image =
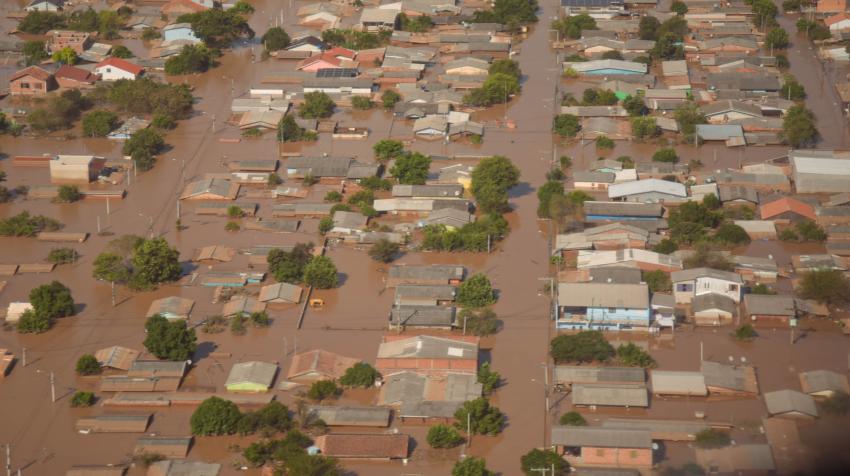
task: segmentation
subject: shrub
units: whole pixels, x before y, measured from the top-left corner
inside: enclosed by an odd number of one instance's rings
[[[656,361],[645,351],[630,341],[629,343],[620,345],[616,351],[618,360],[624,365],[634,367],[651,368],[656,366]]]
[[[700,448],[718,448],[727,446],[731,443],[731,439],[728,433],[723,431],[712,428],[708,428],[697,433],[695,439],[695,445]]]
[[[230,317],[230,332],[234,335],[241,336],[247,334],[247,329],[245,325],[245,317],[241,314],[236,314]]]
[[[381,101],[384,108],[390,109],[394,107],[396,103],[401,100],[401,96],[396,92],[392,90],[385,90],[381,97]]]
[[[744,324],[736,329],[733,334],[733,336],[736,340],[743,341],[748,341],[754,339],[758,335],[752,325],[748,324]]]
[[[358,387],[367,388],[371,387],[380,375],[376,369],[367,363],[359,362],[348,368],[340,379],[340,384],[349,387]]]
[[[560,416],[559,423],[560,425],[571,426],[586,426],[587,422],[585,418],[579,413],[575,411],[570,411]]]
[[[78,187],[70,185],[61,185],[58,190],[58,195],[56,201],[62,203],[72,203],[80,200],[83,196]]]
[[[82,391],[76,391],[72,397],[71,402],[71,406],[76,408],[79,407],[89,407],[93,405],[95,401],[95,397],[92,392]]]
[[[359,110],[368,110],[372,108],[373,104],[371,100],[367,97],[360,96],[356,96],[351,99],[351,103],[353,108]]]
[[[430,428],[427,434],[426,439],[428,443],[432,448],[441,449],[453,448],[463,443],[464,439],[455,428],[441,423]]]
[[[458,316],[458,322],[462,322],[464,327],[470,334],[482,337],[495,334],[499,330],[501,323],[497,318],[496,314],[493,310],[488,308],[477,310],[466,308],[461,310]]]
[[[375,243],[369,251],[368,254],[373,260],[384,263],[390,263],[395,259],[400,250],[399,244],[392,242],[386,238],[382,238]]]
[[[595,143],[597,148],[602,149],[614,149],[615,145],[614,141],[606,136],[601,135],[596,138]]]
[[[340,392],[340,390],[334,382],[330,380],[320,380],[313,383],[310,387],[307,393],[308,398],[315,401],[320,401],[337,396]]]
[[[78,360],[76,364],[76,370],[77,374],[85,376],[96,375],[101,373],[102,369],[100,364],[93,354],[83,354]]]
[[[259,312],[254,312],[249,315],[249,319],[254,327],[267,327],[272,323],[268,315],[264,310]]]
[[[651,292],[668,292],[671,290],[672,286],[670,275],[662,270],[654,270],[652,271],[644,271],[642,278],[647,284]]]
[[[498,387],[501,380],[501,376],[498,372],[491,370],[490,363],[486,362],[480,366],[477,379],[479,384],[481,382],[484,395],[489,395]]]
[[[652,157],[652,160],[658,162],[670,163],[674,163],[678,162],[678,156],[675,150],[671,148],[662,148],[655,152]]]
[[[600,331],[582,331],[578,333],[570,335],[560,335],[554,338],[550,343],[550,354],[556,362],[583,362],[606,361],[615,354],[614,348],[609,344]]]
[[[42,231],[55,231],[63,227],[58,221],[41,215],[31,215],[26,210],[16,215],[4,219],[0,219],[0,236],[27,237],[31,237],[35,236]]]
[[[48,262],[56,264],[67,264],[74,263],[79,258],[79,254],[75,249],[66,247],[55,248],[50,251],[47,258]]]
[[[330,191],[325,195],[324,200],[326,202],[338,203],[342,201],[343,197],[341,193],[337,191]]]
[[[318,226],[318,230],[321,235],[325,235],[332,230],[334,226],[333,219],[330,217],[323,217],[319,222]]]

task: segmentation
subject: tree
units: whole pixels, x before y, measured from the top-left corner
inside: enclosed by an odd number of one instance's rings
[[[643,116],[641,117],[633,117],[631,120],[631,127],[633,136],[638,140],[642,140],[655,137],[658,135],[659,131],[655,117]]]
[[[494,473],[486,468],[486,461],[482,458],[469,456],[456,463],[452,469],[452,476],[493,476]]]
[[[417,152],[407,152],[396,159],[395,164],[390,171],[393,176],[402,184],[419,185],[424,184],[428,176],[431,162],[431,157]]]
[[[371,387],[380,375],[376,369],[367,363],[362,362],[358,362],[347,369],[339,381],[341,385],[352,387],[358,387],[367,388]]]
[[[643,40],[655,40],[657,30],[660,25],[659,20],[655,17],[651,15],[645,15],[641,17],[639,23],[639,38]]]
[[[43,316],[37,315],[33,310],[26,310],[19,318],[16,328],[19,333],[40,333],[48,331],[53,326],[53,320],[48,318],[47,316]]]
[[[76,391],[72,397],[71,402],[71,406],[76,408],[81,407],[89,407],[93,405],[95,401],[95,397],[92,392],[82,391]]]
[[[145,323],[146,337],[143,343],[146,349],[157,358],[175,361],[181,361],[190,359],[196,349],[196,334],[194,329],[188,329],[185,320],[178,320],[170,321],[162,315],[157,314],[149,318]]]
[[[368,110],[373,107],[373,103],[369,97],[360,96],[356,96],[351,99],[351,103],[353,108],[359,110]]]
[[[123,153],[130,156],[135,163],[137,168],[142,171],[150,170],[153,167],[154,161],[153,157],[163,149],[165,142],[162,136],[157,130],[150,128],[146,128],[133,133],[123,147]]]
[[[598,149],[613,149],[615,145],[613,140],[604,135],[600,135],[596,137],[595,144]]]
[[[719,448],[731,444],[731,439],[728,433],[724,431],[712,428],[708,428],[697,433],[695,439],[695,445],[700,448]]]
[[[377,142],[373,147],[373,151],[375,156],[378,160],[383,162],[402,156],[404,153],[404,146],[401,141],[395,140],[384,139]]]
[[[385,238],[376,241],[368,253],[373,260],[384,263],[390,263],[395,259],[400,250],[400,245]]]
[[[324,217],[319,221],[318,230],[321,235],[325,235],[332,230],[334,226],[333,219],[330,217]]]
[[[750,290],[750,294],[759,295],[775,295],[778,293],[766,285],[762,283],[758,283],[753,285]]]
[[[487,308],[476,310],[463,308],[458,315],[458,322],[462,322],[468,333],[481,337],[495,334],[499,330],[501,323],[497,318],[496,313],[491,309]]]
[[[507,191],[519,183],[520,171],[509,159],[503,156],[493,156],[481,160],[471,174],[472,178],[471,191],[475,198],[480,209],[485,213],[500,212],[508,209],[507,198]]]
[[[50,251],[47,258],[48,262],[56,264],[67,264],[74,263],[79,257],[79,253],[72,248],[66,247],[55,248]]]
[[[606,361],[615,354],[614,348],[609,344],[600,331],[582,331],[578,333],[570,335],[560,335],[554,338],[550,343],[550,355],[557,362],[580,362]]]
[[[398,15],[397,19],[398,29],[402,31],[415,32],[419,33],[428,31],[433,25],[433,23],[430,17],[426,15],[419,15],[412,18],[402,12]]]
[[[682,133],[688,136],[693,135],[696,131],[696,125],[707,123],[706,119],[697,105],[692,102],[688,102],[679,106],[678,106],[674,113],[674,116]]]
[[[262,39],[264,48],[268,51],[276,51],[281,50],[289,46],[290,39],[288,33],[282,28],[278,26],[273,26],[267,30]]]
[[[688,12],[688,8],[686,4],[680,0],[674,0],[671,5],[670,10],[680,16],[684,15]]]
[[[822,242],[827,240],[827,233],[822,227],[812,220],[806,220],[798,222],[795,226],[797,231],[802,239],[806,241]]]
[[[788,33],[783,29],[778,27],[770,30],[767,34],[765,38],[765,48],[781,49],[785,49],[789,44],[789,38]]]
[[[58,188],[56,201],[63,203],[72,203],[80,200],[83,196],[78,187],[71,185],[62,185]]]
[[[231,8],[231,10],[237,13],[242,14],[249,14],[254,13],[255,9],[251,4],[244,0],[238,0]]]
[[[385,108],[390,109],[394,107],[396,103],[397,103],[401,100],[401,96],[396,92],[392,90],[387,90],[382,93],[381,100],[382,104]]]
[[[565,38],[577,39],[581,38],[582,32],[584,30],[593,30],[598,29],[595,19],[583,12],[582,14],[570,16],[552,22],[552,28],[558,31]]]
[[[190,420],[191,430],[194,435],[209,436],[231,434],[236,433],[238,423],[242,416],[236,404],[228,400],[213,396],[203,401],[193,413]]]
[[[106,100],[121,112],[136,114],[160,114],[168,116],[174,120],[187,118],[192,114],[194,100],[190,88],[185,84],[174,84],[155,81],[151,78],[143,78],[135,80],[121,80],[114,82],[106,92]]]
[[[278,125],[278,139],[282,142],[297,142],[305,140],[314,140],[314,134],[309,132],[304,128],[298,125],[295,119],[292,115],[286,114],[280,121]]]
[[[129,281],[131,274],[131,270],[127,265],[124,257],[111,252],[105,252],[99,254],[94,261],[93,277],[96,279],[116,283],[125,283]]]
[[[655,270],[651,271],[644,271],[642,277],[649,287],[650,292],[654,293],[657,292],[666,292],[671,290],[672,286],[669,274],[661,270]]]
[[[625,110],[633,117],[642,116],[646,113],[647,109],[643,97],[640,95],[633,95],[635,96],[630,96],[623,100],[622,105]],[[632,122],[634,128],[634,118]]]
[[[101,373],[102,369],[100,364],[93,354],[83,354],[78,360],[76,364],[76,373],[85,376],[96,375]]]
[[[299,115],[303,118],[323,118],[330,117],[333,113],[334,109],[336,105],[328,95],[322,92],[309,92],[304,95],[304,100],[299,109]]]
[[[494,104],[499,104],[507,102],[511,96],[519,92],[521,88],[518,78],[510,74],[502,73],[496,73],[489,76],[484,82],[481,87],[473,90],[462,98],[464,103],[473,106],[480,106],[485,107]]]
[[[581,125],[577,116],[570,114],[559,114],[555,116],[553,124],[553,131],[562,137],[572,138],[576,136],[581,129]]]
[[[630,341],[629,343],[619,345],[616,351],[619,362],[625,366],[629,366],[647,368],[651,368],[656,366],[656,362],[647,351],[642,349]]]
[[[338,286],[338,274],[337,269],[333,262],[329,257],[323,256],[314,256],[304,268],[303,280],[306,285],[321,289],[331,289]]]
[[[72,65],[76,64],[78,60],[76,51],[70,47],[66,47],[54,52],[52,56],[53,61],[68,65]]]
[[[461,283],[458,289],[456,301],[460,306],[474,308],[483,307],[495,303],[496,298],[489,279],[484,274],[478,273]]]
[[[714,238],[722,243],[736,245],[749,243],[751,240],[746,231],[740,226],[730,222],[725,222],[717,230]]]
[[[196,45],[184,45],[179,54],[172,56],[166,60],[164,67],[166,75],[180,75],[205,72],[214,65],[214,52],[201,43]]]
[[[135,250],[132,261],[133,267],[132,284],[138,288],[149,288],[162,283],[175,281],[180,277],[181,271],[179,260],[179,252],[170,246],[164,238],[153,238],[155,239],[144,240]]]
[[[64,285],[58,281],[55,280],[50,283],[39,286],[31,290],[29,294],[29,299],[35,315],[40,318],[46,318],[51,324],[55,319],[69,316],[73,316],[76,312],[75,304],[70,290]]]
[[[819,135],[815,125],[815,115],[803,105],[795,105],[790,108],[783,119],[783,126],[782,137],[791,146],[797,148],[813,145],[816,141]]]
[[[676,60],[684,58],[684,50],[681,44],[681,37],[673,33],[669,32],[660,36],[656,41],[655,45],[650,51],[650,55],[654,58],[664,60]]]
[[[46,11],[30,11],[18,25],[17,29],[22,32],[33,34],[44,34],[50,30],[59,28],[64,25],[64,17],[58,13]]]
[[[491,75],[499,73],[513,76],[519,80],[521,77],[521,72],[519,64],[517,61],[510,59],[496,59],[491,64],[487,72]]]
[[[332,380],[320,380],[313,383],[308,390],[307,395],[311,400],[320,401],[337,396],[340,392],[340,390]]]
[[[226,47],[232,42],[240,37],[252,38],[255,34],[239,11],[212,8],[195,13],[182,15],[177,19],[177,23],[190,23],[196,36],[212,47]]]
[[[312,243],[299,243],[294,246],[293,249],[287,252],[281,249],[272,249],[267,256],[267,260],[270,272],[278,282],[284,282],[296,284],[301,282],[304,274],[304,268],[311,260],[313,247]]]
[[[550,449],[541,450],[535,448],[530,451],[521,457],[521,468],[524,474],[528,476],[536,476],[540,475],[539,468],[551,468],[555,473],[550,472],[545,474],[552,474],[552,476],[567,476],[570,472],[570,465],[558,454],[554,451]]]
[[[47,51],[44,41],[36,40],[25,41],[23,48],[23,53],[26,65],[34,65],[40,63],[50,57]]]
[[[114,45],[110,53],[110,56],[123,59],[132,58],[134,55],[130,49],[123,45]]]
[[[786,75],[780,92],[780,96],[789,100],[796,101],[801,101],[805,99],[807,95],[804,86],[800,83],[791,75]]]
[[[482,384],[482,388],[484,395],[490,395],[498,386],[501,380],[501,375],[497,372],[492,370],[489,362],[485,362],[479,368],[477,380]]]
[[[549,180],[537,190],[538,204],[537,215],[541,218],[550,218],[550,206],[553,196],[564,196],[564,187],[563,183],[559,181]]]
[[[455,428],[443,424],[439,424],[431,427],[428,432],[426,438],[427,442],[432,448],[441,449],[446,449],[455,447],[463,443],[464,439]]]
[[[486,398],[481,397],[466,402],[456,411],[454,416],[456,421],[455,427],[462,431],[466,431],[468,421],[471,434],[480,434],[493,436],[500,433],[505,422],[505,416],[497,407],[491,406]]]
[[[610,51],[605,51],[602,55],[602,59],[606,59],[623,60],[624,58],[621,52],[617,50],[608,50]]]
[[[31,215],[26,210],[16,215],[6,218],[0,220],[0,236],[27,237],[31,237],[35,236],[42,231],[55,231],[61,228],[62,225],[56,220],[40,215]]]
[[[734,330],[733,336],[736,340],[743,341],[749,341],[753,339],[758,335],[752,325],[748,324],[744,324]]]
[[[89,137],[104,137],[114,130],[118,125],[118,119],[117,115],[109,111],[101,110],[96,110],[85,113],[82,120],[83,133]]]
[[[850,282],[840,270],[824,269],[820,269],[803,273],[800,284],[799,295],[804,299],[812,299],[825,304],[832,305],[836,305],[844,303],[850,300]]]
[[[585,418],[579,413],[575,411],[570,411],[560,416],[559,423],[560,425],[569,426],[586,426],[587,422]]]
[[[656,162],[673,163],[678,162],[678,156],[674,148],[661,148],[656,151],[652,156],[652,160]]]

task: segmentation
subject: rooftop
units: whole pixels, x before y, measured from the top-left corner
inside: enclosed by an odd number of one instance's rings
[[[551,431],[551,441],[553,445],[573,447],[591,447],[632,449],[633,448],[648,449],[652,448],[652,439],[649,431],[643,430],[621,429],[614,429],[598,427],[554,426]]]

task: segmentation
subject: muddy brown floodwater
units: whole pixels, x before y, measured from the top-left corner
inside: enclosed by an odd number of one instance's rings
[[[185,183],[206,173],[223,171],[228,160],[276,158],[279,150],[272,136],[230,144],[219,140],[238,138],[237,129],[225,123],[232,98],[246,94],[268,72],[292,69],[292,62],[251,62],[253,45],[238,46],[224,55],[221,65],[204,75],[169,79],[192,85],[197,99],[196,114],[167,135],[169,148],[152,171],[135,177],[124,200],[107,203],[90,199],[68,206],[33,199],[0,205],[0,217],[26,211],[59,219],[67,230],[92,233],[86,243],[70,245],[83,256],[76,264],[59,266],[53,273],[12,276],[1,296],[3,303],[26,300],[29,289],[54,279],[69,285],[79,306],[79,315],[60,320],[53,330],[41,335],[20,335],[10,330],[0,331],[0,345],[19,355],[27,348],[28,366],[17,365],[0,386],[0,444],[12,444],[12,469],[22,468],[24,474],[61,475],[71,465],[128,462],[137,435],[78,435],[73,428],[77,417],[108,412],[102,406],[71,410],[68,400],[75,389],[98,391],[98,379],[76,377],[72,366],[79,356],[113,344],[142,349],[144,315],[151,300],[174,294],[196,300],[192,323],[221,311],[221,303],[213,303],[210,288],[165,286],[152,293],[133,293],[119,288],[117,308],[111,307],[109,286],[91,279],[92,260],[113,237],[127,233],[162,236],[179,249],[187,268],[208,266],[188,262],[195,248],[218,243],[241,249],[256,244],[283,245],[318,240],[315,220],[305,220],[298,233],[280,235],[249,231],[224,233],[224,219],[197,215],[192,204],[183,204],[183,231],[176,231],[177,196]],[[548,298],[541,290],[549,274],[547,224],[537,221],[535,192],[555,156],[570,155],[578,171],[599,156],[592,144],[555,144],[550,132],[557,88],[580,91],[587,85],[561,83],[555,54],[548,46],[547,24],[557,15],[558,1],[541,2],[540,21],[519,46],[518,58],[524,75],[523,92],[508,105],[507,116],[517,124],[516,129],[487,128],[483,145],[414,141],[411,148],[434,155],[507,155],[522,169],[522,184],[511,191],[511,235],[490,254],[407,253],[399,263],[459,263],[490,276],[501,297],[496,307],[505,329],[483,343],[484,353],[505,381],[492,399],[508,416],[508,426],[500,437],[474,437],[469,453],[486,457],[489,467],[503,476],[519,474],[519,456],[546,443],[548,425],[570,405],[556,394],[550,418],[545,415],[543,376],[551,330]],[[373,362],[384,329],[392,295],[384,287],[386,268],[371,261],[363,250],[332,246],[328,251],[343,275],[342,288],[315,293],[326,301],[326,308],[308,313],[302,329],[296,330],[298,311],[294,306],[269,309],[274,324],[268,329],[250,329],[246,336],[199,333],[198,361],[184,382],[185,389],[221,388],[231,365],[242,360],[276,361],[285,369],[294,350],[321,348]],[[758,367],[763,391],[795,386],[796,370],[820,368],[846,371],[847,343],[832,329],[805,331],[792,347],[783,331],[769,332],[750,346],[733,343],[723,331],[682,331],[647,343],[663,368],[694,370],[698,365],[700,341],[708,358],[745,357]],[[393,120],[385,111],[356,112],[340,112],[334,117],[342,123],[368,126],[372,131],[368,141],[333,141],[326,137],[301,149],[306,154],[352,155],[363,161],[372,161],[371,144],[384,138],[411,138],[411,124]],[[438,452],[426,449],[424,426],[394,425],[417,441],[409,464],[345,462],[346,468],[359,475],[448,475],[461,450]],[[729,421],[746,428],[765,414],[761,401],[703,402],[656,399],[644,416],[687,418],[699,409],[711,420]],[[0,147],[7,156],[67,153],[119,157],[121,144],[103,140],[51,138],[1,138]],[[733,150],[711,145],[701,147],[676,146],[684,162],[698,157],[710,170],[756,162],[785,154],[783,146]],[[223,463],[223,474],[258,474],[258,470],[238,471],[230,464],[240,458],[231,445],[247,445],[256,438],[198,438],[189,458]],[[40,262],[55,245],[27,239],[1,239],[0,263]],[[282,11],[290,32],[304,29],[291,27],[296,9],[310,2],[252,1],[257,9],[250,23],[261,34]],[[150,409],[154,417],[149,432],[164,435],[188,435],[190,408]],[[803,429],[810,448],[846,448],[846,439],[833,438],[848,421],[828,419]],[[8,186],[48,184],[47,170],[14,168],[3,158],[0,168],[8,174]],[[842,127],[822,124],[829,115],[828,99],[812,98],[826,145],[842,145],[846,134]],[[626,155],[647,163],[656,146],[619,141],[611,156]],[[804,54],[791,53],[792,69],[814,97],[818,80],[802,73],[813,66]],[[687,445],[669,445],[668,461],[679,464],[694,459]],[[375,403],[375,391],[346,393],[342,402]],[[232,262],[214,266],[218,270],[246,269],[247,257],[239,255]],[[506,111],[498,107],[476,115],[484,121],[500,120]],[[759,256],[781,253],[756,242],[746,252]],[[55,372],[58,402],[50,403],[49,372]],[[261,217],[269,217],[272,200],[259,200]],[[141,41],[126,41],[136,53],[147,50]],[[292,394],[274,390],[281,402],[292,403]],[[94,234],[98,217],[107,235]],[[735,438],[756,437],[740,429]],[[609,413],[600,411],[591,419],[604,419]],[[214,352],[233,354],[228,358],[210,356]],[[141,468],[133,468],[130,475],[144,474]]]

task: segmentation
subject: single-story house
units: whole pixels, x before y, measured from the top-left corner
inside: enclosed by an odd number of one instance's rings
[[[704,377],[706,386],[710,394],[748,396],[759,394],[757,377],[754,367],[746,365],[733,365],[708,361],[702,361],[700,370]]]
[[[334,213],[332,218],[333,222],[333,227],[330,232],[348,234],[365,229],[369,218],[361,213],[339,210]]]
[[[761,220],[773,220],[782,223],[786,223],[791,222],[795,223],[807,220],[818,220],[814,207],[807,203],[791,197],[785,197],[765,203],[762,203],[759,209]]]
[[[682,261],[672,255],[667,255],[644,249],[617,249],[615,250],[579,250],[577,258],[577,269],[581,269],[601,267],[632,267],[647,271],[661,270],[667,272],[682,270]]]
[[[456,323],[455,306],[424,306],[408,305],[406,306],[393,306],[389,318],[389,325],[390,329],[410,328],[435,329],[441,329],[450,330],[454,327],[462,326],[462,323]]]
[[[127,371],[140,355],[140,351],[120,346],[113,346],[97,350],[94,355],[99,364],[103,367]]]
[[[253,313],[264,312],[267,303],[261,302],[256,298],[251,296],[237,295],[230,298],[230,300],[223,306],[222,314],[224,317],[239,316],[247,317]]]
[[[646,179],[614,184],[608,187],[608,198],[614,200],[647,203],[655,203],[667,201],[677,201],[687,198],[687,192],[686,188],[683,184],[659,179]]]
[[[755,326],[778,327],[786,328],[790,326],[792,320],[796,319],[797,312],[794,298],[792,296],[780,295],[766,295],[748,294],[744,296],[744,303],[745,315]]]
[[[85,183],[91,182],[96,180],[100,170],[104,164],[104,159],[88,155],[58,155],[49,160],[50,178],[52,183],[78,182]]]
[[[475,220],[475,216],[467,211],[450,208],[435,209],[418,223],[419,226],[438,225],[446,226],[449,229],[459,229]]]
[[[45,12],[56,12],[62,9],[63,3],[64,5],[64,0],[31,0],[28,4],[24,9],[25,11],[30,12],[36,11]]]
[[[276,364],[256,361],[237,363],[233,365],[225,383],[226,390],[230,392],[241,392],[258,393],[267,392],[272,385],[278,368]]]
[[[308,410],[313,417],[320,419],[328,426],[359,427],[364,427],[385,428],[389,425],[391,414],[391,409],[385,407],[365,406],[342,406],[320,405],[312,405]]]
[[[463,266],[450,265],[393,265],[389,270],[386,283],[386,287],[395,287],[401,285],[458,285],[464,279],[465,269]]]
[[[850,154],[842,151],[824,150],[793,150],[788,154],[791,161],[793,176],[797,193],[840,193],[850,190]]]
[[[99,79],[98,76],[87,70],[69,65],[61,65],[53,75],[59,87],[67,89],[84,89],[93,87]]]
[[[202,179],[187,184],[180,196],[180,200],[234,200],[237,196],[240,188],[240,184],[223,179],[216,179]]]
[[[764,398],[768,413],[772,417],[799,419],[811,419],[819,417],[816,404],[812,396],[796,391],[786,389],[765,393]]]
[[[765,239],[774,239],[777,237],[776,224],[771,220],[734,220],[733,223],[741,227],[752,240]],[[740,272],[737,268],[735,272]]]
[[[587,465],[608,467],[649,468],[653,463],[653,445],[651,433],[645,430],[617,429],[585,426],[554,426],[551,431],[551,443],[556,446],[559,454],[578,455],[568,459],[573,459],[573,464],[580,466]]]
[[[186,457],[189,451],[193,438],[191,437],[173,437],[151,436],[147,436],[138,439],[133,451],[134,455],[154,454],[167,458],[174,458],[181,459]]]
[[[163,42],[169,42],[178,41],[185,42],[185,44],[197,44],[202,42],[202,40],[196,36],[194,31],[190,23],[174,23],[163,28],[161,33]]]
[[[304,380],[308,381],[325,380],[335,380],[343,376],[346,370],[355,364],[360,362],[360,360],[343,356],[338,354],[320,349],[317,349],[295,354],[292,359],[287,375],[287,379],[292,380]]]
[[[406,434],[395,433],[391,434],[367,433],[362,434],[338,433],[317,436],[314,444],[324,456],[342,459],[368,459],[372,460],[381,459],[406,459],[409,453],[410,437]]]
[[[578,189],[593,190],[607,190],[610,185],[614,183],[616,174],[608,172],[586,171],[577,171],[573,173],[574,188]]]
[[[383,341],[379,346],[377,356],[374,367],[386,377],[394,374],[411,371],[423,375],[444,375],[453,373],[462,374],[476,374],[478,367],[478,338],[469,336],[435,336],[421,335],[413,337],[392,334],[384,336]]]
[[[93,72],[98,75],[105,81],[115,81],[120,79],[135,80],[143,73],[144,68],[129,61],[115,57],[110,57],[94,66]]]
[[[418,136],[433,138],[445,136],[448,126],[447,118],[445,116],[437,115],[430,115],[416,120],[413,125],[413,132]]]
[[[33,65],[18,71],[9,78],[9,91],[12,96],[30,96],[43,95],[57,88],[57,83],[53,74],[40,66]]]
[[[646,374],[644,368],[634,367],[615,367],[580,365],[556,365],[553,372],[553,382],[568,385],[589,383],[593,384],[600,383],[616,383],[643,384],[646,379]]]
[[[708,392],[706,385],[704,376],[701,372],[681,371],[673,371],[651,370],[650,375],[652,393],[656,395],[699,396],[706,396]]]
[[[734,255],[729,258],[734,267],[734,272],[738,273],[747,282],[756,282],[760,283],[769,282],[776,282],[779,275],[779,267],[773,259],[741,255]]]
[[[146,314],[148,318],[156,315],[160,315],[168,319],[180,319],[187,320],[195,304],[194,300],[177,296],[169,296],[152,301]]]
[[[613,383],[576,383],[571,386],[571,401],[573,406],[616,406],[628,408],[632,407],[645,408],[649,406],[649,399],[646,386],[642,383],[638,384],[628,383],[619,384]]]
[[[629,61],[610,59],[601,59],[582,62],[565,62],[564,65],[565,70],[570,70],[574,71],[580,75],[590,75],[599,76],[604,75],[608,76],[613,75],[627,75],[646,74],[647,70],[647,64]]]
[[[301,287],[287,283],[274,283],[262,287],[257,300],[269,304],[283,303],[292,304],[296,304],[300,303],[303,291]]]
[[[734,318],[738,316],[738,306],[736,302],[725,294],[711,293],[696,295],[691,302],[691,312],[697,325],[716,326],[731,323]]]
[[[451,285],[416,285],[405,284],[401,285],[397,285],[394,298],[394,305],[424,305],[435,306],[452,302],[456,298],[457,290],[455,286]]]
[[[813,370],[815,371],[801,372],[799,375],[802,391],[808,395],[820,397],[831,397],[836,393],[850,393],[850,387],[847,376],[843,374],[826,370]]]
[[[663,215],[664,211],[663,207],[659,204],[628,202],[588,201],[584,203],[585,220],[589,222],[598,221],[627,221],[631,223],[638,221],[645,221],[654,222],[659,220]]]
[[[127,377],[156,378],[173,378],[182,379],[188,369],[188,365],[187,361],[172,361],[150,360],[134,360],[130,365],[127,371]]]

